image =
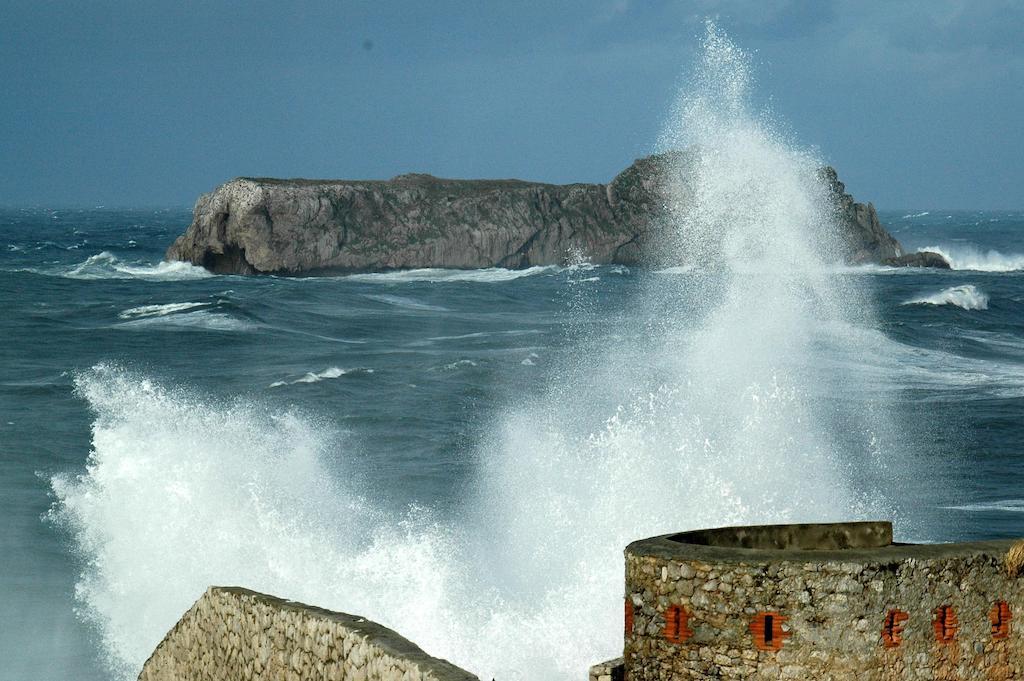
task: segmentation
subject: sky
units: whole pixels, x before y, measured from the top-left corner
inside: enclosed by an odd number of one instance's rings
[[[854,195],[881,208],[1024,208],[1024,2],[1013,0],[558,0],[392,2],[304,1],[0,0],[0,205],[83,206],[190,206],[197,196],[236,176],[378,179],[414,171],[449,177],[511,177],[550,182],[606,182],[635,159],[652,152],[710,18],[753,56],[758,100],[767,104],[797,142],[833,165]]]

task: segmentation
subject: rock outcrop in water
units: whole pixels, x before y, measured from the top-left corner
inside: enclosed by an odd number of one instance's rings
[[[921,251],[902,255],[897,257],[883,259],[882,264],[895,267],[919,267],[943,269],[951,269],[951,265],[947,259],[942,255],[938,253],[927,251]]]
[[[218,273],[258,273],[303,274],[327,271],[374,271],[428,267],[464,269],[494,267],[516,268],[563,263],[579,256],[596,263],[639,264],[644,258],[644,244],[656,233],[667,202],[662,191],[665,170],[673,165],[667,155],[639,159],[607,184],[556,185],[516,180],[449,180],[422,174],[402,175],[386,181],[237,178],[200,197],[195,207],[193,222],[168,250],[167,259],[188,261]],[[873,205],[856,203],[829,167],[823,171],[831,186],[849,263],[878,262],[903,255],[899,243],[881,226]]]

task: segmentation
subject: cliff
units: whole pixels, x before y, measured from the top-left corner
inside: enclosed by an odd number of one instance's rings
[[[301,274],[322,271],[370,271],[430,267],[463,269],[493,267],[519,268],[562,263],[572,254],[580,254],[595,263],[640,264],[645,242],[655,232],[666,201],[661,194],[667,155],[639,159],[607,184],[556,185],[516,180],[449,180],[422,174],[401,175],[388,181],[235,179],[198,199],[190,227],[168,248],[167,259],[188,261],[218,273],[260,273]],[[830,168],[822,170],[831,187],[850,263],[877,262],[903,254],[898,243],[880,224],[873,205],[856,203]]]
[[[837,221],[846,247],[846,258],[850,264],[879,263],[898,258],[904,254],[901,245],[880,223],[876,210],[871,203],[864,204],[855,202],[852,196],[845,191],[845,186],[838,178],[836,171],[831,167],[826,167],[821,170],[825,180],[830,188],[835,204]]]

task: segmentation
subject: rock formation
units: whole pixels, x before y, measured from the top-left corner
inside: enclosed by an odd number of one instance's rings
[[[562,263],[578,255],[596,263],[640,264],[644,259],[644,244],[656,232],[667,201],[661,194],[667,168],[675,167],[676,155],[659,155],[638,160],[607,184],[556,185],[516,180],[449,180],[422,174],[402,175],[386,181],[237,178],[198,199],[190,227],[168,248],[167,259],[188,261],[218,273],[271,273],[299,275],[325,271],[350,272],[432,267],[464,269],[491,267],[521,268]],[[903,255],[899,243],[881,226],[873,205],[855,203],[830,167],[823,170],[832,190],[849,263],[878,262]]]
[[[951,265],[945,257],[938,253],[926,251],[905,254],[897,257],[883,259],[882,264],[895,267],[923,267],[943,269],[951,269]]]

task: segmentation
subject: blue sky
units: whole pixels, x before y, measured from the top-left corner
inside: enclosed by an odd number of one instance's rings
[[[759,100],[768,103],[800,144],[818,149],[858,198],[885,208],[1022,208],[1024,196],[1024,3],[1011,1],[701,0],[670,2],[627,0],[519,2],[220,2],[0,0],[0,205],[190,205],[198,194],[238,175],[381,178],[414,171],[454,177],[516,177],[554,182],[607,181],[635,158],[651,152],[710,16],[755,58]]]

